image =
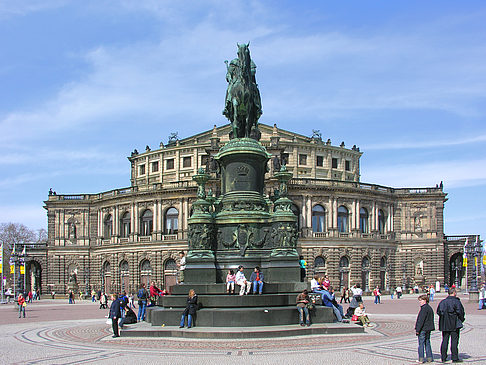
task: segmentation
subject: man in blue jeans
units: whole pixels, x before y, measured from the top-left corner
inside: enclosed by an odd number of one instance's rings
[[[250,277],[250,282],[252,282],[253,288],[253,294],[257,294],[257,286],[258,288],[258,294],[262,294],[264,276],[262,275],[264,274],[260,272],[260,268],[257,266],[252,273]]]
[[[415,328],[416,334],[418,337],[418,354],[419,358],[418,362],[433,362],[433,355],[431,347],[430,338],[431,331],[435,330],[434,319],[434,314],[433,310],[428,303],[429,301],[427,295],[421,295],[417,298],[421,307],[416,320]],[[426,357],[425,359],[424,355],[424,348]]]
[[[139,322],[145,320],[145,317],[147,302],[149,295],[145,287],[145,283],[142,283],[137,295],[139,299],[139,309],[137,319]]]

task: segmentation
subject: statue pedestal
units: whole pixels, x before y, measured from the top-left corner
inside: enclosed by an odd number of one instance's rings
[[[469,291],[469,298],[468,302],[471,303],[478,303],[479,301],[479,291]]]

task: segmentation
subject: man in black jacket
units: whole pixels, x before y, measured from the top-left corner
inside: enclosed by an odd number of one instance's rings
[[[111,337],[119,337],[118,321],[121,316],[121,306],[122,300],[117,297],[116,295],[112,295],[112,303],[110,309],[109,318],[113,319],[112,320],[112,327],[114,335]]]
[[[431,331],[435,330],[434,321],[434,315],[433,310],[428,303],[429,300],[427,295],[420,295],[418,298],[421,307],[416,320],[415,329],[418,340],[419,347],[418,348],[419,362],[424,363],[424,349],[425,347],[426,361],[429,362],[433,362],[433,356],[430,341],[430,337]]]
[[[464,308],[457,295],[455,288],[450,288],[448,291],[449,296],[440,302],[437,309],[437,313],[439,316],[439,329],[442,333],[441,356],[442,363],[447,361],[447,351],[449,342],[449,338],[451,338],[451,357],[453,362],[463,362],[459,359],[458,352],[458,347],[460,328],[462,328],[465,317],[465,313]]]

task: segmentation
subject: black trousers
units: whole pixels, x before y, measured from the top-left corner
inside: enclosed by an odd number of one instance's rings
[[[112,318],[112,327],[114,335],[118,337],[119,336],[118,321],[119,318]]]
[[[460,330],[458,329],[454,331],[442,331],[441,355],[441,360],[446,360],[447,358],[447,353],[449,342],[449,337],[451,340],[451,360],[459,360],[458,351],[459,336]]]

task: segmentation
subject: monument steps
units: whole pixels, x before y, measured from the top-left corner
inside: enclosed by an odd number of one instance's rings
[[[136,325],[129,325],[119,332],[122,337],[148,337],[171,338],[204,339],[220,340],[243,339],[275,338],[299,336],[320,335],[335,335],[358,334],[363,334],[365,331],[363,327],[353,324],[330,323],[322,324],[314,324],[309,327],[303,327],[298,325],[279,325],[273,326],[243,327],[239,328],[231,327],[206,327],[180,328],[177,326],[151,326],[146,323],[139,323]]]
[[[247,307],[255,307],[270,306],[274,307],[287,306],[291,306],[296,304],[296,293],[292,293],[288,294],[251,294],[241,296],[237,294],[231,295],[226,294],[224,295],[214,295],[198,294],[198,302],[202,308],[224,308]],[[158,305],[166,308],[169,307],[174,307],[185,308],[187,300],[187,296],[171,295],[160,298]]]
[[[173,295],[185,295],[187,296],[190,289],[194,289],[197,294],[213,294],[226,295],[226,283],[189,283],[185,284],[172,286],[170,290]],[[310,289],[310,285],[305,282],[285,282],[279,283],[273,282],[271,283],[265,283],[263,289],[263,294],[297,293],[295,295],[302,292],[305,289]],[[235,292],[238,293],[240,287],[235,284]]]
[[[203,308],[197,311],[196,318],[196,326],[207,327],[248,327],[298,324],[298,312],[295,305],[277,307],[273,306],[251,307],[215,308]],[[149,307],[147,310],[147,316],[146,321],[151,323],[154,326],[160,326],[163,324],[167,326],[174,326],[179,324],[184,308],[179,308]],[[320,306],[316,306],[315,310],[311,311],[311,321],[316,324],[329,323],[333,323],[335,319],[332,309],[327,307]]]

